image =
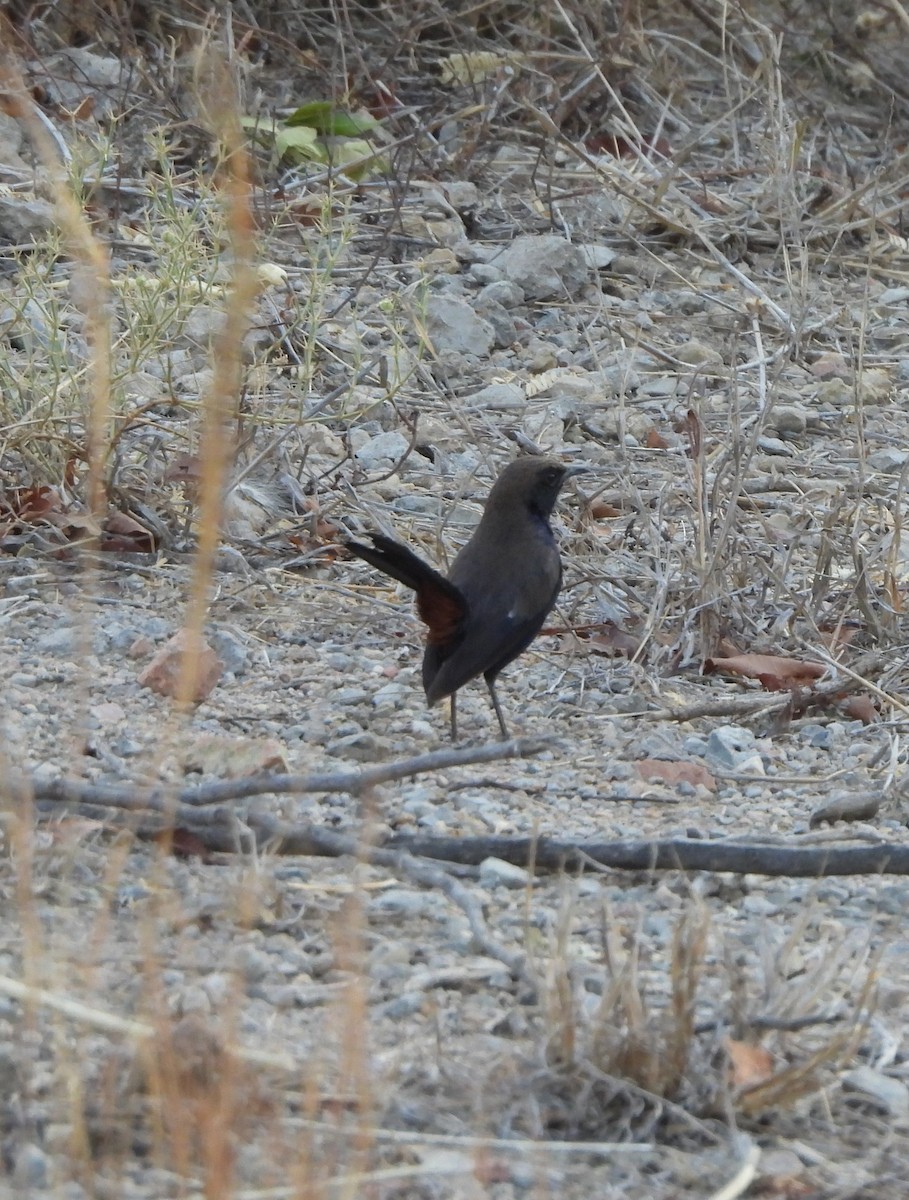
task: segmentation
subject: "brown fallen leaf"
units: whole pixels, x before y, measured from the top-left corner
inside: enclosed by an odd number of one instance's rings
[[[866,724],[876,723],[881,719],[880,715],[869,695],[864,693],[846,697],[840,701],[838,706],[843,715],[855,720],[859,720]]]
[[[635,768],[639,776],[646,781],[660,781],[672,785],[684,782],[696,786],[700,785],[715,793],[717,789],[716,781],[708,769],[701,763],[689,761],[677,761],[645,759],[637,761]]]
[[[153,659],[138,677],[139,684],[159,694],[177,699],[182,681],[183,666],[187,653],[191,650],[196,652],[193,693],[188,699],[198,704],[209,696],[217,684],[223,670],[223,666],[214,651],[203,638],[191,646],[187,631],[181,630],[157,651]]]
[[[650,449],[667,449],[669,444],[656,428],[652,427],[646,435],[644,445]]]
[[[777,691],[809,686],[824,675],[826,668],[821,664],[780,656],[747,653],[727,658],[708,658],[704,664],[704,675],[716,672],[757,679],[767,690]]]
[[[820,638],[824,645],[831,651],[843,646],[849,645],[855,638],[862,628],[861,624],[857,622],[841,622],[834,626],[824,627],[819,627]]]
[[[594,500],[589,505],[587,511],[589,516],[595,520],[610,519],[619,517],[623,515],[622,510],[607,502],[600,500]]]
[[[72,541],[80,540],[84,538],[99,538],[102,531],[101,527],[94,515],[87,511],[71,511],[60,514],[49,513],[47,519],[62,531],[67,540]]]
[[[592,154],[607,154],[615,158],[637,158],[639,154],[647,158],[657,157],[668,158],[672,153],[670,144],[665,137],[651,137],[630,139],[620,134],[608,133],[592,134],[585,141],[585,147]]]
[[[730,1082],[737,1092],[754,1087],[769,1080],[773,1075],[773,1063],[770,1053],[762,1047],[727,1037],[724,1041],[724,1047],[730,1059]]]
[[[104,520],[100,547],[102,551],[117,553],[153,553],[156,548],[155,538],[152,533],[129,514],[121,511],[113,511]]]
[[[641,639],[619,627],[610,621],[602,623],[596,631],[586,635],[579,631],[579,635],[585,643],[593,652],[613,656],[623,656],[631,658],[638,654],[641,648]]]
[[[674,426],[674,430],[688,440],[688,456],[693,459],[698,459],[701,454],[703,440],[701,423],[697,414],[693,409],[689,409],[684,417],[679,420]]]
[[[155,840],[176,858],[197,858],[208,865],[212,860],[212,854],[202,839],[195,833],[179,826],[169,830],[163,830],[157,835]]]

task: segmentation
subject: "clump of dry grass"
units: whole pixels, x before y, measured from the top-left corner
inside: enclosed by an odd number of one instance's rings
[[[546,1115],[546,1132],[574,1139],[715,1138],[724,1121],[782,1111],[823,1092],[859,1048],[874,1001],[875,970],[861,941],[804,950],[801,942],[812,921],[807,915],[777,952],[765,947],[759,961],[742,951],[732,959],[716,952],[706,905],[693,898],[683,905],[662,958],[639,925],[630,929],[606,907],[602,921],[601,964],[579,956],[570,932],[576,903],[569,897],[549,953],[537,962],[541,978],[539,1039],[541,1062],[531,1088]],[[802,970],[789,978],[791,955],[798,955]],[[831,1031],[826,1024],[838,1001],[840,1008]]]

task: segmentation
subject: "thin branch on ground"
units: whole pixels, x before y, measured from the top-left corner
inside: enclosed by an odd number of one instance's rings
[[[533,756],[553,747],[553,741],[541,739],[518,739],[510,741],[460,749],[445,749],[399,761],[367,767],[356,771],[307,776],[272,773],[234,780],[219,780],[173,793],[161,785],[144,790],[140,785],[130,787],[89,783],[77,780],[60,779],[47,781],[23,780],[20,787],[31,792],[35,800],[83,804],[137,811],[169,813],[177,806],[202,807],[269,794],[344,793],[357,796],[378,785],[429,772],[462,766]]]

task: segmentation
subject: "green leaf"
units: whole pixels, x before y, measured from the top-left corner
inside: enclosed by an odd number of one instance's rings
[[[371,143],[361,140],[342,140],[331,145],[328,151],[331,163],[350,179],[356,182],[380,171],[385,167],[385,160],[375,152],[375,148]]]
[[[318,135],[315,129],[303,126],[295,128],[280,128],[275,134],[275,149],[278,157],[296,163],[306,160],[327,161],[326,149],[318,140]]]
[[[240,121],[242,128],[248,132],[252,140],[263,146],[270,146],[274,144],[276,135],[276,128],[273,119],[254,116],[241,116]]]
[[[353,113],[348,110],[336,107],[331,101],[311,101],[298,108],[286,119],[285,124],[291,127],[309,127],[323,135],[341,137],[358,137],[370,132],[377,127],[378,123],[370,114],[364,111]]]

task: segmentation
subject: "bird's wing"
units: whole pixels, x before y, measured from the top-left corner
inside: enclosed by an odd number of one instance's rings
[[[561,582],[560,570],[554,582],[550,579],[540,579],[541,587],[531,596],[522,588],[505,589],[498,594],[487,592],[485,596],[477,597],[470,610],[470,637],[476,648],[476,660],[484,659],[482,665],[477,665],[475,673],[496,673],[523,652],[538,633],[557,598]]]
[[[481,674],[493,679],[509,663],[524,651],[538,633],[558,594],[560,579],[555,584],[538,593],[531,604],[525,593],[516,588],[486,589],[473,596],[458,639],[449,653],[431,653],[429,647],[424,665],[424,683],[430,703],[454,692],[470,680]]]

